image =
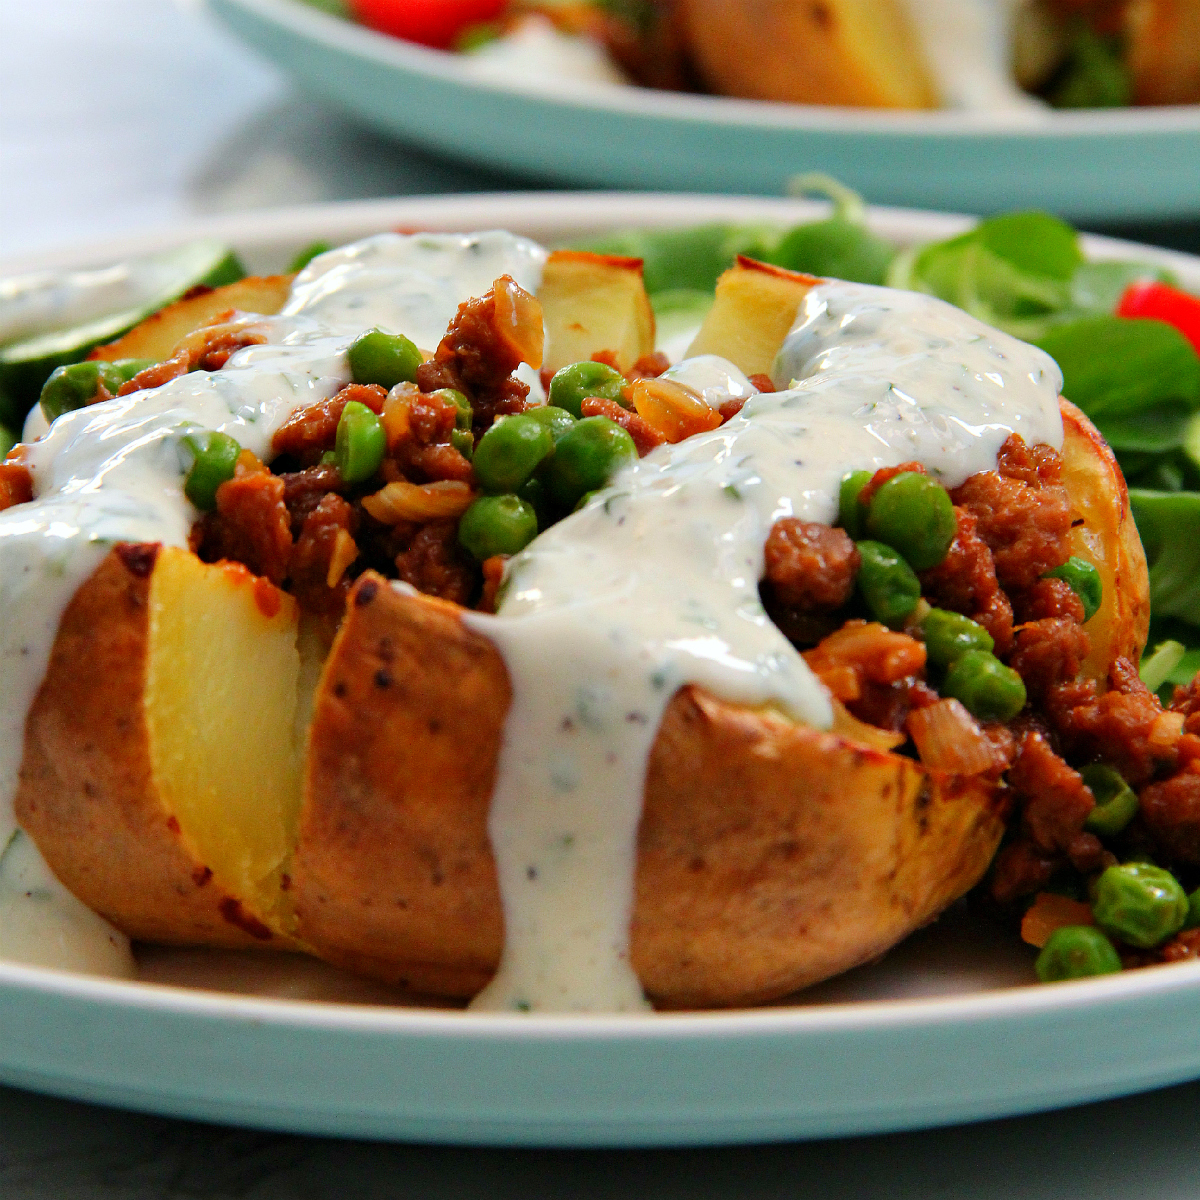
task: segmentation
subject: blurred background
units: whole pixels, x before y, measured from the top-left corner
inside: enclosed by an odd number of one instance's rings
[[[195,215],[353,198],[539,187],[538,179],[451,161],[383,136],[295,88],[283,74],[237,41],[197,0],[56,0],[38,5],[16,0],[0,0],[3,28],[0,53],[0,255],[9,258],[90,239],[156,228]],[[1191,211],[1167,220],[1086,222],[1087,227],[1194,251],[1200,249],[1200,192]],[[1200,146],[1200,126],[1188,134]],[[1177,164],[1195,173],[1196,162]]]

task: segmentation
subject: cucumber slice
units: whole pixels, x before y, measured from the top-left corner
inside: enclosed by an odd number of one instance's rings
[[[113,340],[143,319],[196,286],[218,287],[245,277],[242,265],[229,247],[210,239],[105,268],[86,271],[28,275],[0,281],[0,380],[0,421],[18,428],[49,374],[58,366],[82,360],[94,346]]]

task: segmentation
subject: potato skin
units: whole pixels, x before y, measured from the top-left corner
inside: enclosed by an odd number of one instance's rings
[[[217,884],[208,868],[193,855],[155,789],[143,702],[149,637],[151,576],[159,548],[153,545],[116,546],[74,596],[63,615],[44,680],[29,713],[15,809],[19,823],[32,836],[55,875],[79,899],[132,938],[163,943],[241,948],[286,944]],[[81,675],[95,683],[81,688]]]
[[[1149,575],[1144,551],[1132,514],[1125,480],[1113,454],[1094,425],[1079,408],[1064,398],[1059,398],[1064,427],[1063,482],[1069,491],[1077,524],[1072,531],[1072,553],[1087,558],[1100,572],[1104,591],[1100,608],[1086,627],[1092,646],[1081,673],[1105,685],[1115,659],[1123,656],[1137,666],[1148,635],[1150,615]]]
[[[716,1006],[766,1001],[875,957],[962,894],[983,874],[1003,831],[996,785],[991,780],[932,777],[911,760],[728,704],[688,686],[669,705],[650,757],[640,833],[631,947],[633,964],[649,994],[666,1007]],[[466,997],[487,983],[500,957],[504,921],[486,823],[510,692],[504,661],[489,640],[464,627],[453,606],[405,595],[368,575],[358,582],[319,689],[292,886],[300,936],[325,958],[424,991]]]
[[[486,822],[503,728],[511,694],[506,668],[491,642],[464,629],[453,604],[404,597],[379,576],[369,572],[357,581],[320,682],[310,734],[298,841],[291,872],[291,890],[300,936],[330,961],[425,992],[470,996],[488,981],[499,958],[504,930]]]

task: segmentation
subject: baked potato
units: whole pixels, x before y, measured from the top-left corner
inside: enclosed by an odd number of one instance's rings
[[[503,656],[486,636],[462,622],[463,604],[401,590],[370,568],[346,575],[358,551],[348,518],[325,526],[333,551],[320,564],[338,629],[318,679],[312,647],[320,642],[290,594],[236,562],[206,560],[204,520],[191,548],[117,545],[69,603],[27,722],[16,814],[56,874],[81,900],[132,937],[165,943],[298,949],[424,993],[474,996],[497,968],[505,926],[487,819],[512,689]],[[689,684],[671,698],[653,743],[645,779],[630,937],[630,960],[647,995],[668,1008],[766,1002],[878,956],[979,882],[997,850],[1011,805],[1001,776],[1006,761],[964,709],[958,728],[972,730],[974,761],[959,768],[897,751],[907,734],[863,719],[835,700],[833,729],[823,733],[769,708],[743,707]],[[1079,672],[1105,690],[1121,658],[1136,663],[1146,636],[1149,583],[1120,471],[1087,417],[1063,401],[1062,481],[1075,515],[1069,548],[1100,574],[1104,602],[1089,622],[1090,650]],[[546,325],[581,355],[591,348],[632,368],[653,343],[639,271],[626,261],[561,255],[548,275]],[[814,279],[742,259],[724,278],[691,352],[719,355],[751,375],[767,370]],[[378,400],[388,439],[410,437],[415,402],[454,381],[456,347],[443,345],[426,367],[429,387],[400,390],[404,418]],[[284,454],[312,456],[287,486],[325,470],[317,443],[289,442]],[[430,502],[451,489],[392,480]],[[467,328],[495,319],[486,304],[470,301]],[[900,640],[925,663],[915,637],[876,626],[881,636]],[[402,580],[425,528],[395,560]],[[599,281],[595,303],[580,299],[589,273]],[[685,408],[698,398],[663,382]],[[245,479],[275,479],[255,461]],[[631,429],[649,420],[618,408]]]

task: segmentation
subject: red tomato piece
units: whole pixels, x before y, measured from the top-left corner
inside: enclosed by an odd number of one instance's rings
[[[355,17],[362,23],[381,32],[432,47],[444,49],[451,47],[458,35],[470,25],[497,18],[506,6],[506,0],[350,0],[350,6]]]
[[[1200,298],[1160,282],[1131,284],[1123,294],[1116,310],[1116,315],[1129,318],[1153,318],[1174,326],[1188,339],[1200,354]]]

